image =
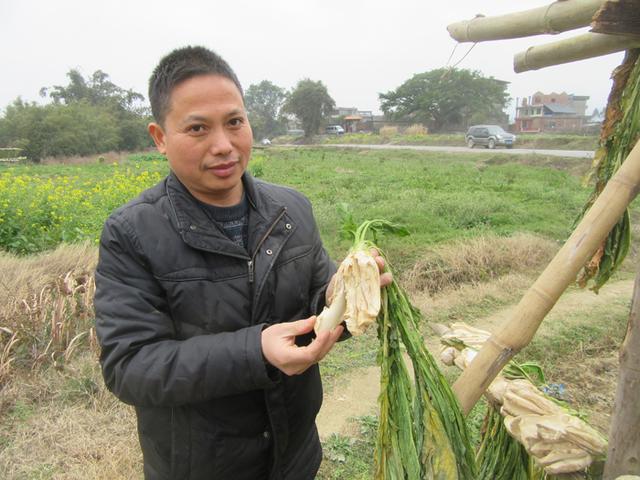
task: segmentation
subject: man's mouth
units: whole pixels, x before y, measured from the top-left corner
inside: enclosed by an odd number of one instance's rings
[[[207,170],[212,172],[216,176],[221,178],[225,178],[233,174],[239,162],[235,161],[213,165],[208,167],[207,166]]]

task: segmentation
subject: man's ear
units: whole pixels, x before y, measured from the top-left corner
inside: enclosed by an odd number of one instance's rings
[[[163,130],[162,126],[154,122],[148,124],[148,131],[154,142],[156,146],[158,151],[163,154],[166,154],[165,134]]]

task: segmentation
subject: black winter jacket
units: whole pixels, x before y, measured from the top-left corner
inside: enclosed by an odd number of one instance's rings
[[[247,174],[242,178],[250,204],[248,252],[233,243],[209,218],[173,173],[166,179],[116,211],[107,219],[101,239],[99,261],[96,273],[96,330],[102,347],[101,362],[106,385],[121,400],[135,406],[146,479],[225,479],[240,480],[313,478],[319,466],[322,454],[314,419],[322,402],[322,388],[317,364],[303,374],[289,377],[264,363],[261,347],[261,331],[270,324],[306,318],[322,310],[326,286],[336,269],[322,245],[309,201],[296,191],[257,180]],[[311,336],[297,338],[299,344],[309,344]]]

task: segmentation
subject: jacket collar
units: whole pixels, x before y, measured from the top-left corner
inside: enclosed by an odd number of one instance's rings
[[[217,224],[215,224],[198,204],[196,200],[188,190],[180,181],[172,170],[166,180],[166,192],[172,208],[177,228],[185,243],[195,248],[244,258],[248,256],[246,251],[231,241]],[[266,194],[263,190],[258,187],[257,182],[247,170],[242,177],[243,184],[250,206],[249,245],[250,254],[260,239],[269,229],[272,223],[278,219],[285,207]]]

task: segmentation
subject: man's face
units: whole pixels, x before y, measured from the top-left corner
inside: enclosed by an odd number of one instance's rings
[[[149,131],[159,151],[166,155],[170,166],[180,180],[195,197],[204,202],[220,206],[235,205],[241,201],[243,190],[241,177],[247,166],[252,148],[252,133],[246,114],[242,97],[237,87],[230,79],[217,75],[199,75],[179,83],[171,93],[169,107],[163,127],[155,123],[149,124]]]

